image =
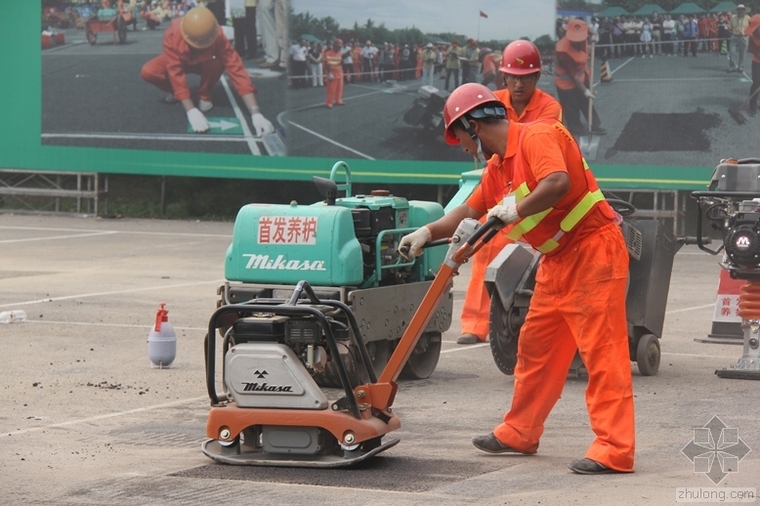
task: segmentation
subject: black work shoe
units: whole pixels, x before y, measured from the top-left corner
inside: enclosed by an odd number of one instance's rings
[[[475,437],[472,441],[475,447],[483,451],[490,453],[522,453],[517,450],[510,447],[500,442],[493,433],[488,435]]]
[[[569,469],[578,474],[594,475],[599,474],[607,474],[616,473],[616,471],[607,467],[600,463],[588,458],[583,458],[585,459],[576,460],[568,464]]]
[[[456,339],[456,343],[462,345],[466,345],[478,343],[480,340],[477,335],[470,333],[465,333]]]

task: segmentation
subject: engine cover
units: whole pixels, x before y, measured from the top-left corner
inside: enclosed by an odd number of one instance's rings
[[[328,400],[293,351],[286,345],[268,342],[236,344],[225,353],[224,380],[225,386],[229,394],[239,407],[309,409],[328,409]]]
[[[756,229],[757,223],[742,223],[728,231],[724,240],[726,253],[735,264],[741,267],[754,267],[760,265],[760,238]]]

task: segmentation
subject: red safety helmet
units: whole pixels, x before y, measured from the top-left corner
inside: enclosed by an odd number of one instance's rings
[[[454,123],[462,118],[466,113],[470,118],[479,119],[487,117],[506,118],[506,112],[504,106],[488,87],[476,83],[466,83],[455,89],[448,98],[444,106],[444,124],[445,128],[444,137],[448,145],[457,145],[461,143],[453,133],[451,128]]]
[[[525,40],[516,40],[507,45],[504,50],[502,56],[500,71],[504,73],[516,75],[527,75],[541,71],[541,59],[539,50],[532,42]]]

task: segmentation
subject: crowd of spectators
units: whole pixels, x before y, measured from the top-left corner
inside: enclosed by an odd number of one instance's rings
[[[345,83],[386,83],[390,81],[405,81],[423,79],[423,85],[433,85],[434,78],[444,78],[447,90],[452,83],[454,88],[468,82],[482,82],[481,71],[484,56],[492,52],[487,48],[482,55],[478,42],[469,38],[463,48],[457,39],[448,44],[419,43],[415,44],[400,44],[388,42],[377,44],[367,39],[363,44],[354,38],[344,41],[341,49],[343,69],[343,78]],[[317,41],[308,42],[304,38],[293,42],[288,52],[290,82],[293,87],[309,86],[313,87],[324,86],[324,53],[330,46]]]
[[[661,14],[655,11],[651,16],[620,16],[613,18],[592,19],[590,26],[596,28],[598,40],[597,47],[601,57],[610,58],[638,56],[644,58],[660,55],[669,56],[705,53],[713,53],[721,55],[728,55],[730,50],[731,36],[731,20],[734,15],[730,12],[724,12],[684,15]]]

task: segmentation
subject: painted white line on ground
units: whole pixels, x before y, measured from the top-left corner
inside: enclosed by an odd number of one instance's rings
[[[188,283],[138,288],[106,292],[99,292],[56,297],[51,297],[28,301],[24,301],[6,304],[0,304],[0,308],[18,306],[23,306],[58,301],[101,296],[107,296],[148,291],[169,289],[203,285],[208,284],[214,284],[223,283],[225,279],[216,279],[218,280],[203,281]]]
[[[710,303],[712,304],[707,304],[703,305],[684,308],[671,310],[670,311],[666,311],[666,315],[670,314],[674,314],[703,309],[714,308],[715,303]]]
[[[471,350],[489,346],[488,342],[478,344],[470,345],[465,345],[467,346],[458,345],[459,347],[440,351],[441,355],[454,352]]]
[[[717,77],[713,78],[706,77],[702,78],[616,78],[615,82],[672,82],[695,81],[701,82],[708,81],[726,81],[726,78],[721,78]]]
[[[186,141],[199,142],[242,142],[246,141],[245,137],[238,135],[195,134],[133,134],[111,133],[58,133],[54,134],[48,133],[43,133],[40,137],[52,139],[56,138],[71,139],[106,139],[129,140]]]
[[[164,236],[191,237],[201,237],[224,238],[231,239],[231,235],[227,234],[189,233],[175,232],[155,232],[143,231],[121,230],[109,230],[85,229],[64,228],[46,227],[30,227],[8,226],[0,226],[0,230],[44,231],[71,232],[84,232],[96,234],[98,233],[121,234],[151,235]],[[74,237],[81,237],[82,235],[71,236]]]
[[[665,352],[661,352],[661,355],[666,356],[675,356],[686,357],[705,358],[709,359],[718,358],[726,358],[735,357],[735,355],[719,355],[711,354],[709,355],[699,354],[679,353]],[[733,344],[729,346],[734,346]]]
[[[252,155],[260,156],[261,152],[251,131],[248,126],[247,117],[243,115],[231,90],[225,76],[223,75],[220,80],[224,88],[230,103],[231,103],[236,116],[240,122],[244,135],[245,140],[248,145]]]
[[[152,323],[144,324],[124,324],[114,323],[92,322],[78,322],[66,321],[44,320],[34,320],[28,319],[23,322],[35,325],[43,324],[59,326],[66,325],[78,326],[99,327],[126,328],[147,328],[151,327]],[[206,327],[184,327],[173,325],[173,330],[194,331],[202,332],[209,329]]]
[[[52,429],[71,426],[111,418],[160,409],[198,402],[208,398],[206,396],[184,399],[161,404],[101,415],[91,417],[87,418],[52,424],[44,426],[22,429],[4,433],[8,436],[20,435]]]
[[[50,240],[69,239],[73,239],[85,237],[99,236],[116,234],[118,232],[112,231],[102,231],[100,232],[84,233],[80,234],[76,234],[61,236],[38,237],[32,238],[16,239],[0,240],[0,244],[27,242]]]
[[[325,136],[292,121],[288,121],[289,124],[294,126],[316,137],[326,141],[336,146],[369,160],[375,160],[375,158],[348,147],[333,140]]]

